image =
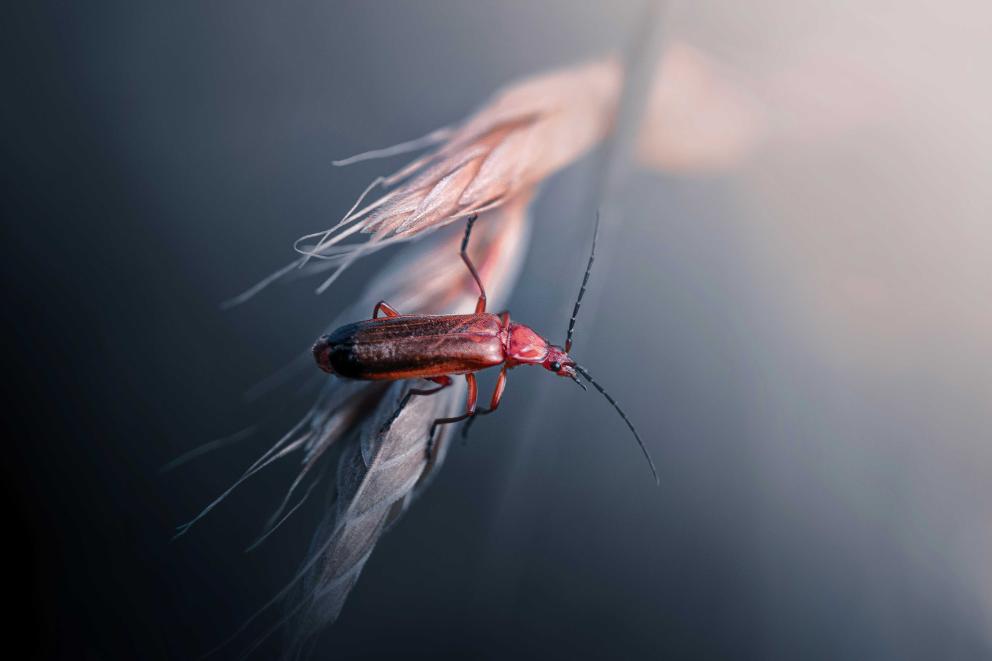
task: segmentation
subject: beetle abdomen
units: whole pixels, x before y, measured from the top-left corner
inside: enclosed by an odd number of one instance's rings
[[[388,380],[460,374],[476,371],[502,363],[504,359],[503,343],[500,334],[500,317],[490,314],[474,315],[410,316],[389,317],[348,324],[319,339],[313,349],[315,358],[323,370],[346,378],[372,380]]]

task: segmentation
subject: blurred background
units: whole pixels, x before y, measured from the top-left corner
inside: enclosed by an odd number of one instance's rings
[[[654,452],[663,483],[657,489],[632,440],[606,403],[533,369],[513,371],[499,414],[480,421],[466,447],[455,446],[432,486],[377,547],[339,621],[320,639],[315,658],[489,658],[978,659],[992,656],[992,299],[990,13],[988,3],[720,1],[672,2],[664,14],[666,44],[688,43],[723,68],[749,100],[746,112],[722,108],[754,136],[713,168],[652,167],[636,170],[623,190],[623,226],[612,228],[593,276],[591,305],[580,320],[575,352],[626,408]],[[320,516],[321,500],[310,504],[254,553],[244,553],[295,471],[289,464],[260,475],[183,539],[170,543],[172,531],[220,492],[308,406],[317,374],[292,379],[264,397],[246,398],[253,386],[298,356],[395,251],[364,259],[321,297],[307,281],[272,287],[245,306],[222,312],[217,304],[291,259],[292,240],[336,221],[372,177],[404,160],[332,168],[333,159],[412,138],[463,118],[507,81],[630,48],[644,2],[407,2],[35,2],[9,8],[3,22],[3,272],[8,456],[5,473],[13,635],[41,658],[197,658],[229,635],[293,576]],[[535,203],[532,247],[510,304],[514,316],[560,342],[587,253],[601,149],[550,180]],[[257,424],[257,434],[166,475],[159,467],[198,444]],[[257,657],[277,655],[278,636]]]

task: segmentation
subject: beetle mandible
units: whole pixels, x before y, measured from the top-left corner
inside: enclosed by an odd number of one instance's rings
[[[467,420],[473,422],[476,416],[490,414],[498,408],[505,389],[508,370],[520,365],[539,365],[560,376],[570,378],[585,390],[580,375],[597,389],[614,407],[633,434],[650,466],[657,483],[659,478],[650,454],[632,423],[611,395],[569,354],[576,320],[594,261],[599,222],[597,217],[590,256],[569,324],[564,347],[551,344],[526,325],[511,321],[508,310],[498,314],[486,313],[486,290],[466,248],[477,217],[476,213],[468,218],[459,254],[479,288],[480,294],[473,314],[437,315],[403,315],[384,301],[376,303],[371,319],[345,325],[318,339],[313,348],[314,359],[322,370],[343,378],[366,380],[396,380],[422,378],[438,384],[436,388],[409,390],[387,427],[412,396],[433,394],[452,384],[453,375],[465,375],[468,387],[466,411],[462,415],[436,419],[430,427],[428,449],[437,426]],[[502,365],[488,408],[477,408],[478,389],[475,372]]]

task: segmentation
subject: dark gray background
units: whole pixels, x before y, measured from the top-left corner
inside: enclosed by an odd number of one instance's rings
[[[259,401],[246,402],[242,393],[302,351],[389,254],[361,262],[324,296],[314,297],[311,282],[274,287],[244,307],[221,313],[217,303],[290,259],[292,240],[335,220],[382,165],[332,169],[331,159],[411,138],[462,117],[507,80],[626,46],[641,4],[560,2],[24,3],[5,12],[2,177],[4,322],[11,361],[5,380],[9,572],[27,588],[8,596],[14,632],[43,658],[194,658],[223,639],[293,576],[320,512],[311,505],[252,555],[242,552],[280,497],[294,466],[280,466],[251,482],[184,539],[170,543],[171,530],[216,495],[307,405],[303,377]],[[969,505],[986,501],[987,454],[941,462],[929,451],[937,441],[969,447],[987,435],[983,371],[965,356],[920,355],[906,367],[853,369],[809,336],[807,321],[795,308],[795,254],[787,239],[768,250],[777,211],[741,204],[741,176],[691,179],[641,173],[630,183],[623,226],[593,276],[598,303],[581,319],[576,352],[627,408],[654,452],[663,482],[657,489],[633,442],[604,402],[535,370],[513,372],[500,414],[478,424],[469,446],[455,448],[433,486],[375,551],[339,622],[321,639],[316,658],[496,658],[975,659],[990,653],[984,588],[947,549],[986,549],[990,540],[953,538],[977,514]],[[515,316],[558,340],[580,277],[593,213],[587,193],[598,170],[596,154],[551,180],[538,201],[532,247],[511,307]],[[258,436],[162,476],[158,467],[201,442],[258,423]],[[258,657],[275,655],[278,637]],[[760,25],[742,31],[760,40]]]

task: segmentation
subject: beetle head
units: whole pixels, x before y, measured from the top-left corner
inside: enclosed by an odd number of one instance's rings
[[[575,362],[563,348],[555,345],[548,346],[548,352],[542,364],[544,368],[561,376],[576,379],[576,372],[574,368]]]

